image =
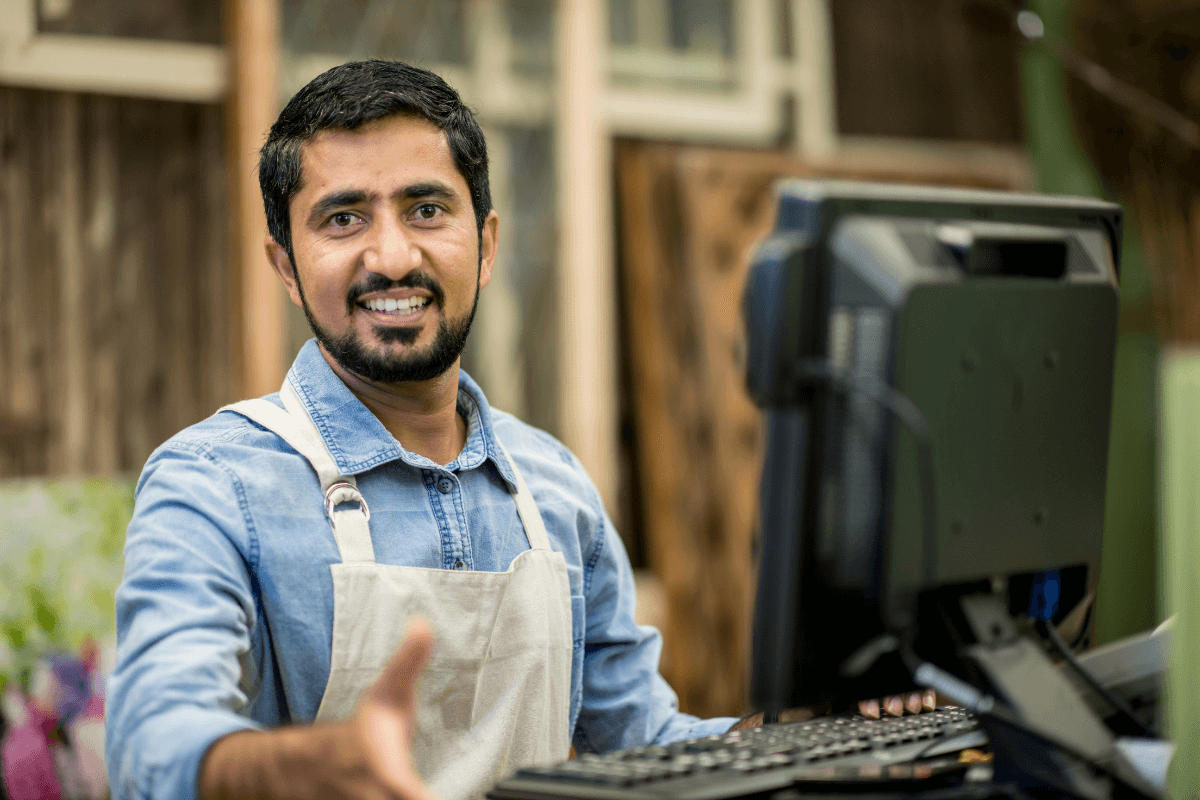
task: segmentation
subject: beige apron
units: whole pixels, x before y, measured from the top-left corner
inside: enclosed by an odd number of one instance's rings
[[[480,798],[497,780],[518,768],[564,760],[569,752],[569,709],[572,632],[569,583],[563,554],[551,550],[543,521],[515,462],[503,451],[517,479],[515,502],[530,545],[503,573],[418,568],[375,564],[368,519],[369,510],[352,476],[342,476],[291,385],[285,381],[281,393],[287,412],[265,400],[250,400],[227,406],[280,435],[312,463],[325,493],[325,506],[343,563],[330,564],[335,595],[330,675],[316,718],[320,721],[346,719],[403,641],[407,619],[418,614],[429,620],[436,637],[433,655],[417,686],[418,707],[413,759],[420,776],[445,800]],[[403,535],[403,531],[390,531],[381,535]]]

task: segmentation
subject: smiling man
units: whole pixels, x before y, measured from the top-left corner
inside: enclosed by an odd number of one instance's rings
[[[450,463],[465,444],[466,420],[457,413],[458,361],[469,331],[481,289],[489,282],[496,251],[498,216],[488,207],[480,220],[465,176],[458,170],[445,133],[426,117],[393,115],[346,129],[324,129],[310,136],[303,149],[301,182],[289,199],[287,215],[297,221],[286,232],[280,227],[266,251],[295,304],[303,308],[322,352],[333,371],[407,449],[441,464]],[[452,421],[456,435],[446,438],[443,428]],[[268,142],[264,156],[270,157],[273,142]],[[487,193],[485,182],[477,191]]]
[[[658,674],[659,634],[634,623],[634,588],[628,558],[592,484],[573,455],[551,436],[493,408],[458,363],[480,295],[492,276],[500,226],[489,196],[486,146],[478,125],[453,90],[434,74],[398,63],[372,61],[337,66],[302,89],[283,110],[262,150],[260,177],[270,231],[266,255],[317,337],[301,349],[279,393],[236,404],[174,436],[151,456],[138,483],[137,507],[127,535],[125,578],[117,593],[118,661],[108,692],[108,768],[114,798],[269,797],[478,797],[505,774],[524,765],[563,759],[571,744],[584,753],[724,732],[733,719],[700,720],[677,712],[675,695]]]

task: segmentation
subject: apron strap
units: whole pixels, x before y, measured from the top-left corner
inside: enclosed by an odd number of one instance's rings
[[[225,406],[221,410],[231,410],[254,421],[278,435],[308,460],[318,477],[325,497],[324,504],[343,563],[374,563],[374,555],[369,526],[370,511],[352,476],[343,476],[315,426],[289,382],[285,381],[280,393],[289,412],[264,399],[245,400]],[[338,509],[339,504],[356,503],[356,508]]]
[[[519,516],[523,525],[532,550],[551,550],[549,538],[542,518],[530,491],[515,463],[504,446],[497,437],[496,441],[514,474],[516,479],[517,489],[515,500]]]
[[[325,496],[325,507],[343,563],[375,563],[369,525],[370,512],[353,476],[342,475],[315,425],[291,384],[286,379],[279,393],[287,411],[264,399],[244,400],[221,408],[243,415],[277,434],[308,460],[316,472]],[[532,495],[521,473],[505,447],[497,440],[497,445],[514,473],[517,489],[514,499],[531,548],[535,550],[551,550],[547,531]],[[344,503],[355,503],[357,507],[348,509],[336,508]]]

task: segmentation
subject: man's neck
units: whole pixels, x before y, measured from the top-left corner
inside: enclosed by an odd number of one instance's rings
[[[335,373],[358,399],[377,417],[388,431],[408,450],[443,465],[449,463],[458,457],[466,443],[467,422],[457,411],[459,367],[457,362],[443,374],[427,381],[399,383],[385,383],[369,381],[343,367],[321,347],[321,352]]]

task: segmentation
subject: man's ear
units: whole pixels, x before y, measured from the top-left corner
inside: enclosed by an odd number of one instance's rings
[[[283,283],[292,302],[298,307],[303,307],[303,302],[301,298],[294,268],[286,249],[272,237],[268,236],[265,243],[266,253],[272,267]]]
[[[480,239],[480,264],[479,287],[483,288],[490,280],[492,270],[497,253],[498,243],[498,234],[499,218],[497,212],[493,209],[484,220]]]

